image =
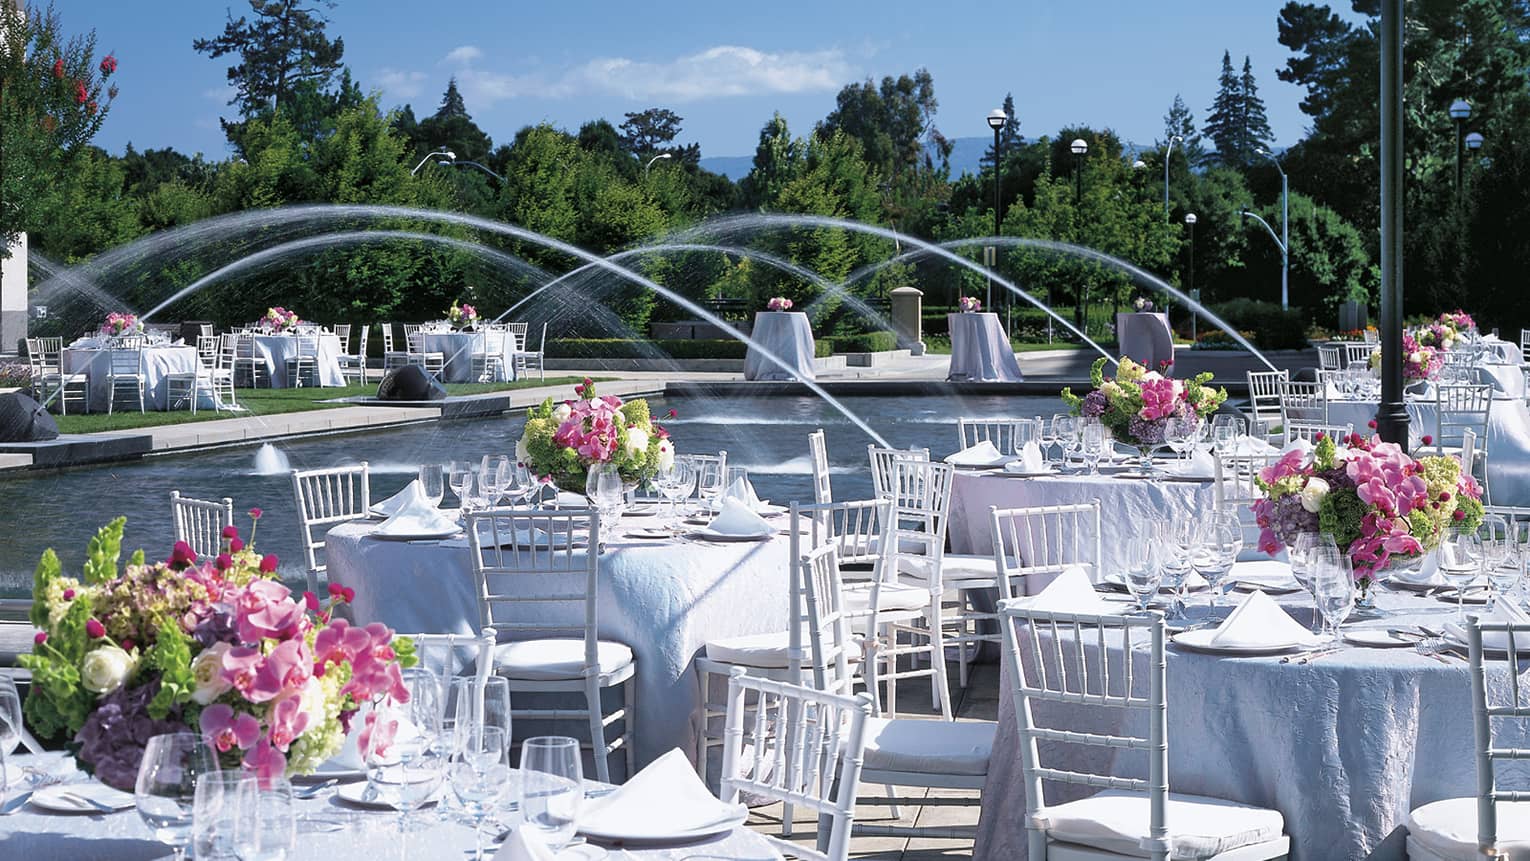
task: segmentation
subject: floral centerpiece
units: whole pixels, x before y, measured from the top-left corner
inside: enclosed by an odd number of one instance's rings
[[[597,396],[594,382],[588,378],[573,390],[577,398],[554,405],[551,397],[529,411],[523,434],[516,447],[516,458],[536,474],[567,491],[584,493],[587,471],[592,465],[614,463],[626,483],[636,485],[673,462],[674,448],[667,431],[652,420],[647,402],[641,399],[626,401],[611,395]]]
[[[19,660],[34,676],[25,707],[26,721],[44,738],[66,733],[79,764],[109,785],[131,792],[147,740],[155,735],[188,729],[203,734],[225,768],[245,768],[263,776],[307,774],[339,752],[359,707],[385,694],[407,700],[400,669],[415,663],[413,644],[378,623],[359,628],[331,616],[334,607],[352,597],[348,590],[332,584],[326,606],[311,592],[295,598],[277,579],[277,557],[257,555],[232,525],[224,529],[223,552],[213,559],[200,559],[185,542],[177,542],[168,561],[149,563],[140,549],[118,570],[124,518],[118,517],[92,537],[81,577],[64,576],[54,550],[45,551],[34,575],[31,623],[39,629],[33,653]]]
[[[110,337],[117,337],[142,330],[142,325],[136,316],[130,313],[110,312],[99,330]]]
[[[1443,365],[1443,359],[1438,348],[1423,345],[1412,333],[1405,331],[1402,338],[1403,374],[1405,379],[1417,381],[1433,380],[1437,377]],[[1379,348],[1372,351],[1368,363],[1372,370],[1380,370],[1382,359],[1382,354]]]
[[[1093,390],[1081,397],[1064,387],[1060,396],[1070,407],[1074,415],[1097,418],[1110,430],[1116,440],[1137,446],[1144,454],[1153,447],[1164,443],[1167,425],[1172,420],[1194,416],[1201,419],[1211,416],[1227,398],[1226,389],[1209,387],[1212,373],[1206,372],[1187,380],[1170,377],[1159,371],[1150,370],[1129,358],[1121,358],[1115,379],[1104,378],[1103,371],[1107,360],[1102,357],[1093,364],[1091,371]],[[1162,369],[1165,373],[1170,365],[1166,362]]]
[[[296,313],[280,306],[269,307],[266,313],[256,324],[272,332],[280,333],[295,330],[304,323]]]
[[[474,306],[466,303],[458,304],[455,300],[446,313],[448,321],[454,326],[461,328],[471,328],[479,321],[479,315]]]
[[[1133,301],[1133,306],[1137,312],[1146,313],[1152,313],[1155,309],[1155,304],[1150,298],[1144,297],[1138,297]]]
[[[959,298],[959,307],[962,312],[967,313],[976,313],[981,311],[982,307],[981,301],[975,297],[971,296],[963,296]]]
[[[791,310],[793,303],[789,298],[778,296],[769,299],[767,303],[767,310],[774,312],[782,312]]]
[[[1449,527],[1474,528],[1482,521],[1481,487],[1455,456],[1412,457],[1398,445],[1353,434],[1343,441],[1321,436],[1309,454],[1294,449],[1260,472],[1256,481],[1264,496],[1252,505],[1260,529],[1259,548],[1272,556],[1284,546],[1292,546],[1301,532],[1318,531],[1329,534],[1352,561],[1355,578],[1366,588],[1386,567],[1414,562],[1439,545]]]

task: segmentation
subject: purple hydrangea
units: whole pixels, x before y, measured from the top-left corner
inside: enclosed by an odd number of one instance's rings
[[[77,759],[104,783],[127,792],[133,791],[140,763],[148,740],[156,735],[187,731],[186,724],[176,720],[155,720],[148,715],[147,707],[159,689],[159,679],[155,678],[145,684],[131,688],[124,686],[102,698],[94,712],[88,717],[74,740],[78,746]]]
[[[1155,420],[1145,420],[1135,416],[1130,420],[1128,431],[1132,438],[1142,445],[1158,445],[1164,442],[1165,421],[1161,419]]]
[[[204,649],[211,647],[214,643],[225,642],[234,645],[239,644],[240,639],[231,614],[222,609],[214,609],[194,624],[191,634],[192,638]]]
[[[1083,400],[1080,409],[1081,416],[1089,417],[1098,417],[1104,414],[1107,408],[1107,399],[1103,392],[1095,390],[1088,393]]]
[[[1270,527],[1276,538],[1288,547],[1293,545],[1298,535],[1304,532],[1317,532],[1319,527],[1319,514],[1307,511],[1303,506],[1300,493],[1291,493],[1275,501]]]

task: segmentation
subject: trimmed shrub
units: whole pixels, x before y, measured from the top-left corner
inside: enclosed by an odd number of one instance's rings
[[[890,351],[896,349],[897,339],[895,333],[888,331],[880,331],[862,335],[836,336],[832,341],[833,351],[837,353],[865,353]]]
[[[1264,349],[1305,349],[1308,345],[1305,319],[1299,308],[1283,309],[1276,303],[1239,298],[1211,306],[1211,311],[1242,333],[1252,333],[1252,339],[1257,347]]]
[[[826,358],[833,354],[835,347],[835,340],[827,338],[820,338],[815,340],[815,358]]]

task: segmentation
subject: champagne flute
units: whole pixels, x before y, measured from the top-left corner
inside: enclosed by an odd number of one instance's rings
[[[576,834],[578,813],[583,796],[581,759],[577,740],[565,737],[538,737],[525,740],[522,750],[522,811],[526,825],[540,833],[547,845],[556,852],[570,844]]]
[[[418,478],[423,496],[429,501],[433,507],[439,507],[444,496],[445,482],[443,465],[439,463],[427,463],[420,466],[418,470]]]
[[[480,467],[480,486],[488,508],[496,506],[510,484],[512,468],[510,457],[504,455],[483,455]]]
[[[1057,431],[1057,420],[1063,417],[1063,414],[1056,414],[1049,422],[1037,417],[1039,428],[1038,441],[1047,462],[1051,461],[1050,449],[1058,442]]]
[[[1105,427],[1097,421],[1087,421],[1083,425],[1080,435],[1080,445],[1091,476],[1098,475],[1098,464],[1105,450]]]
[[[135,805],[140,816],[154,832],[155,839],[169,846],[176,861],[182,861],[191,836],[194,813],[196,783],[200,776],[217,770],[215,758],[200,736],[189,731],[152,736],[146,745],[135,783]]]
[[[236,822],[234,834],[234,849],[240,861],[284,861],[296,847],[296,819],[291,784],[284,778],[245,777],[238,785],[236,792]]]
[[[1312,556],[1312,565],[1315,587],[1316,604],[1322,618],[1324,628],[1331,633],[1332,645],[1337,646],[1340,640],[1339,626],[1352,612],[1356,596],[1352,573],[1346,571],[1342,563],[1342,557],[1336,552],[1324,547]]]

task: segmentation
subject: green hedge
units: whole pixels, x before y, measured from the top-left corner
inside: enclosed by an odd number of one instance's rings
[[[748,348],[744,342],[727,339],[705,339],[643,340],[621,339],[550,339],[547,348],[547,356],[554,358],[638,359],[667,357],[677,359],[744,359]]]
[[[1240,298],[1213,305],[1210,310],[1240,332],[1252,332],[1255,345],[1262,349],[1302,349],[1309,346],[1304,316],[1298,308],[1283,309],[1275,303]]]
[[[824,358],[832,355],[834,348],[834,341],[827,338],[815,340],[815,358]]]
[[[836,336],[832,340],[832,351],[836,353],[865,353],[890,351],[896,349],[897,341],[895,333],[888,331],[879,331],[861,335]]]

